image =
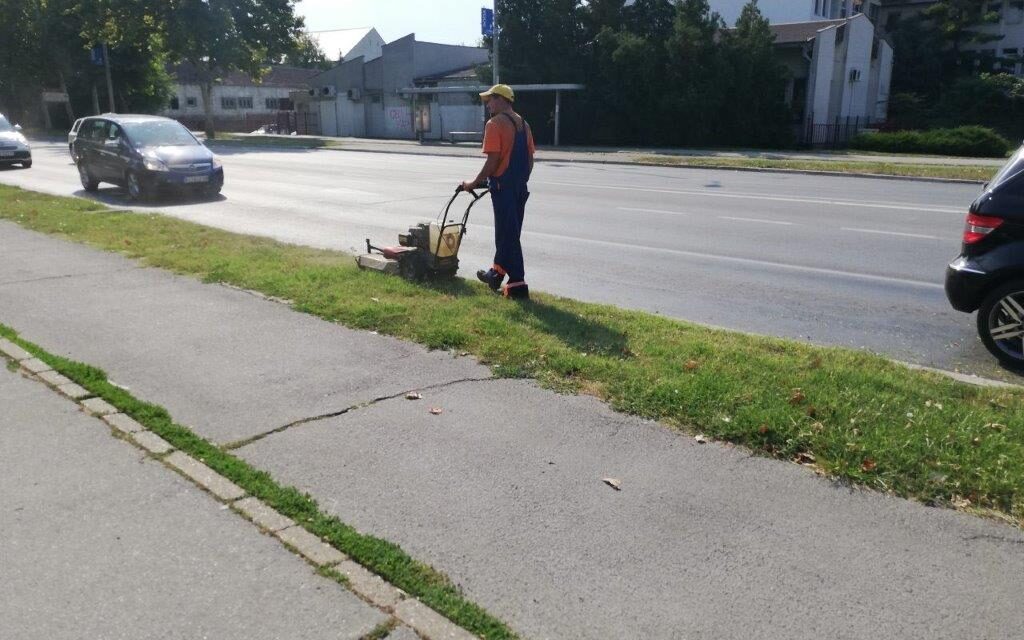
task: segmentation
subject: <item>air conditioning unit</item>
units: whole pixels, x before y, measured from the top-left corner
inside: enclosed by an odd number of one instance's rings
[[[861,69],[851,69],[849,73],[849,82],[852,83],[857,82],[861,80]]]
[[[361,89],[357,88],[348,89],[347,94],[348,99],[352,101],[360,101],[362,98],[362,93]]]
[[[328,85],[321,88],[320,93],[321,97],[325,97],[325,98],[337,96],[337,87]]]

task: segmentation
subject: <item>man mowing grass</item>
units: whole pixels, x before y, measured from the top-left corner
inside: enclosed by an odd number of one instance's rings
[[[495,292],[503,291],[506,298],[529,299],[529,289],[525,281],[525,272],[521,241],[521,233],[526,203],[529,197],[528,182],[534,166],[535,145],[530,127],[522,117],[513,110],[514,92],[508,85],[497,85],[480,95],[492,116],[485,128],[483,151],[488,157],[477,178],[463,183],[463,188],[469,190],[486,181],[489,186],[494,210],[496,251],[493,266],[488,270],[479,270],[476,276]]]

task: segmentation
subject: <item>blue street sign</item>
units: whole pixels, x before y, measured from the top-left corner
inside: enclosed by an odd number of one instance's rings
[[[493,9],[483,8],[481,10],[481,33],[485,36],[494,36],[494,13]]]
[[[92,64],[98,66],[103,66],[105,63],[104,53],[103,49],[103,45],[97,45],[91,50],[90,55],[90,59]]]

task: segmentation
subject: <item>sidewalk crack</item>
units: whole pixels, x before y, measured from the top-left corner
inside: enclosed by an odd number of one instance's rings
[[[339,410],[311,417],[303,418],[245,439],[224,444],[219,447],[225,451],[231,451],[239,449],[274,435],[279,434],[296,427],[337,417],[384,402],[404,397],[410,393],[424,391],[431,391],[467,383],[482,382],[491,382],[503,380],[492,376],[465,378],[399,392],[391,395],[383,396]]]
[[[130,267],[122,269],[106,270],[93,272],[68,274],[25,279],[24,280],[4,281],[0,281],[0,287],[14,285],[29,284],[39,282],[77,278],[122,273],[139,269],[141,267]]]

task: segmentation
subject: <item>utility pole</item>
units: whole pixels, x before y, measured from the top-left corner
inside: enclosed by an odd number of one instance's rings
[[[494,0],[494,20],[492,42],[493,40],[493,80],[495,85],[500,84],[499,56],[500,42],[500,27],[499,8],[500,0]]]
[[[110,66],[109,53],[107,45],[104,41],[102,48],[105,67],[105,71],[109,102],[109,113],[115,113],[116,109],[114,95]]]

